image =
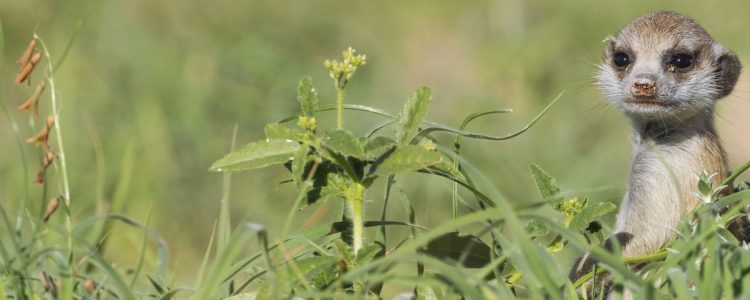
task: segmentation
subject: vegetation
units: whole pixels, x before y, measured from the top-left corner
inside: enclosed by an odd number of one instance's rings
[[[262,72],[285,75],[255,78],[284,92],[251,92],[244,97],[268,96],[261,105],[257,99],[244,108],[236,96],[215,98],[207,105],[185,102],[166,102],[156,105],[134,98],[132,108],[117,102],[87,103],[72,96],[85,86],[64,81],[74,73],[59,70],[103,72],[127,85],[132,75],[124,65],[115,66],[79,52],[97,45],[85,39],[87,25],[78,22],[71,37],[51,39],[36,31],[30,42],[11,36],[5,55],[20,55],[18,72],[5,68],[8,87],[1,95],[7,134],[0,133],[6,149],[0,150],[4,177],[0,199],[0,225],[7,233],[0,236],[0,298],[110,299],[173,298],[213,299],[322,298],[391,298],[398,296],[437,299],[587,298],[585,291],[602,276],[612,276],[618,295],[626,288],[642,298],[746,298],[750,296],[750,251],[726,230],[728,222],[746,215],[740,210],[750,204],[748,187],[737,179],[750,165],[741,166],[722,184],[736,189],[734,194],[717,200],[720,187],[710,186],[710,174],[702,174],[698,196],[704,202],[678,229],[678,240],[653,255],[622,260],[602,247],[620,191],[609,189],[573,189],[588,181],[579,172],[599,167],[595,161],[610,154],[591,155],[589,163],[574,168],[548,167],[548,158],[528,159],[538,153],[551,153],[558,160],[567,160],[571,148],[556,148],[550,122],[568,126],[559,116],[572,108],[560,105],[565,97],[538,91],[531,96],[548,99],[528,106],[519,114],[505,108],[447,107],[432,100],[433,90],[419,87],[397,110],[377,101],[378,95],[394,96],[405,84],[390,76],[385,85],[364,70],[388,64],[387,57],[361,55],[348,47],[340,60],[326,60],[322,69],[316,55],[300,51],[289,59],[310,60],[333,79],[333,89],[315,89],[312,76],[305,76],[294,86],[276,82],[303,73],[273,57]],[[566,279],[572,257],[588,250],[602,263],[599,269],[576,283]],[[213,94],[194,78],[185,78],[184,101]],[[210,177],[207,166],[224,177],[220,188],[202,190],[196,178]],[[230,135],[215,134],[216,128],[240,121],[243,115],[254,120],[235,127],[228,150],[220,141],[230,140]],[[210,146],[168,148],[195,134]],[[121,127],[129,121],[123,115],[130,115],[142,134],[133,140]],[[489,123],[495,133],[499,124],[518,129],[506,135],[483,135]],[[194,118],[175,129],[164,125],[163,118]],[[466,116],[454,127],[427,119]],[[163,78],[151,77],[154,87],[174,96]],[[238,82],[217,84],[227,95],[240,91]],[[212,66],[200,56],[184,60],[200,67]],[[211,157],[188,166],[173,163],[167,153],[182,164],[196,157]],[[159,102],[159,95],[117,90]],[[221,116],[214,120],[201,115],[204,109]],[[268,104],[270,115],[251,113]],[[282,120],[265,125],[263,138],[255,134],[268,120]],[[101,64],[87,70],[84,57]],[[489,160],[475,151],[497,151]],[[98,89],[90,74],[84,72],[81,77]],[[199,197],[217,195],[203,207]],[[229,69],[233,76],[242,76],[243,67]],[[258,140],[235,148],[238,141],[252,138]],[[145,54],[139,57],[146,63],[159,61]],[[179,192],[165,193],[164,186],[175,187]],[[100,120],[109,118],[117,121],[110,125]]]

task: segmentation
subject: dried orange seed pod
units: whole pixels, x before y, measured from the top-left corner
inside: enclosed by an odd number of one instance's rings
[[[19,71],[25,66],[28,64],[31,58],[33,50],[35,49],[37,44],[37,40],[35,38],[30,41],[30,42],[27,48],[17,62],[19,65]]]
[[[49,127],[44,127],[35,135],[26,139],[25,142],[29,144],[34,144],[32,143],[38,142],[44,144],[46,141],[48,137],[49,133]]]
[[[46,223],[52,215],[56,211],[59,206],[60,202],[60,197],[56,197],[51,199],[47,206],[43,219]]]
[[[25,81],[31,74],[36,64],[40,61],[42,57],[42,53],[41,52],[37,52],[31,57],[29,62],[22,67],[15,80],[15,84],[19,84]]]
[[[34,65],[35,65],[41,60],[42,56],[42,52],[36,52],[30,59],[30,63]]]
[[[89,295],[94,295],[92,294],[96,291],[97,285],[95,281],[91,279],[86,279],[84,282],[84,288]]]
[[[38,117],[38,100],[44,90],[45,86],[44,81],[40,81],[35,90],[33,94],[22,104],[17,108],[25,113],[27,113],[33,108],[36,117]]]
[[[17,76],[14,83],[19,84],[26,80],[29,76],[33,70],[34,66],[30,62],[23,67]]]

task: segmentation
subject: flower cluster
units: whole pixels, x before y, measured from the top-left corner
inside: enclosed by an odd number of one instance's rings
[[[315,131],[317,127],[317,121],[315,117],[301,116],[300,116],[297,124],[298,126],[311,132]]]
[[[570,199],[562,201],[558,204],[558,208],[557,210],[561,212],[565,218],[564,223],[565,227],[569,226],[573,219],[582,211],[586,204],[586,201],[581,201],[576,197]]]
[[[342,52],[343,62],[341,62],[334,60],[325,60],[324,65],[329,72],[329,74],[335,81],[338,89],[343,89],[348,81],[356,71],[358,67],[366,64],[366,55],[356,55],[356,50],[350,47]]]

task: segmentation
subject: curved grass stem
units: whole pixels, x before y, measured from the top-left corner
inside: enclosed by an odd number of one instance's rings
[[[49,51],[44,41],[35,32],[34,37],[38,41],[46,58],[48,67],[46,77],[49,86],[52,109],[52,113],[55,121],[53,126],[55,132],[58,150],[57,157],[55,160],[55,168],[58,172],[61,178],[61,191],[64,197],[63,201],[65,208],[66,215],[67,245],[68,249],[67,258],[69,275],[63,284],[64,288],[62,294],[62,299],[72,298],[74,280],[75,276],[75,268],[73,264],[73,247],[72,226],[70,206],[70,191],[68,178],[66,161],[60,122],[60,113],[61,105],[58,101],[54,77],[55,70],[52,63],[52,59]]]
[[[55,120],[54,125],[58,150],[58,159],[55,160],[60,166],[59,170],[62,183],[62,187],[61,187],[64,198],[64,202],[68,207],[70,204],[70,192],[67,171],[66,160],[61,131],[60,118],[59,119],[60,114],[61,104],[58,102],[56,90],[55,86],[54,73],[51,56],[45,43],[39,36],[35,34],[35,39],[37,39],[42,48],[47,61],[48,67],[46,79],[49,85],[53,116]]]

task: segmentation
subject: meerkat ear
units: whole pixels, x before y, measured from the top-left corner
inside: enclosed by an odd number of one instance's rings
[[[742,66],[736,54],[729,50],[722,47],[720,52],[721,54],[717,60],[716,74],[717,72],[717,83],[719,94],[719,98],[726,96],[732,91],[738,79]]]
[[[615,46],[616,40],[613,36],[609,35],[601,42],[605,44],[604,49],[604,55],[606,56],[610,54],[613,50]]]

